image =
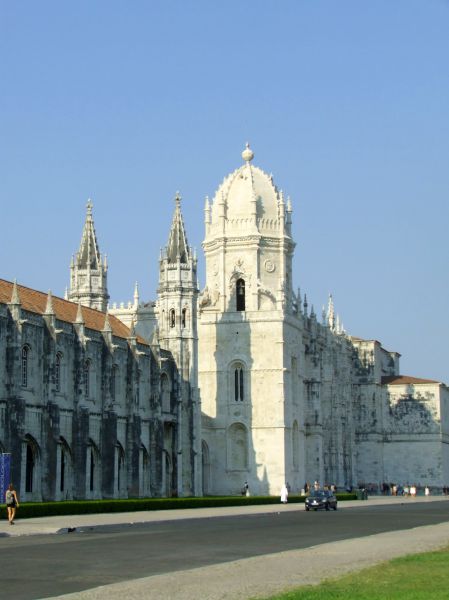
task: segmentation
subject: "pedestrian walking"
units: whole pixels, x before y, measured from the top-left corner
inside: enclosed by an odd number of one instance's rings
[[[14,488],[12,483],[10,483],[7,490],[5,494],[5,500],[7,509],[8,517],[9,525],[13,525],[16,512],[16,510],[19,506],[17,494]]]
[[[430,496],[430,488],[427,486],[425,486],[425,495],[426,497]]]
[[[241,492],[243,496],[249,497],[250,495],[249,489],[249,485],[247,481],[246,480],[242,488]]]
[[[286,484],[283,484],[281,491],[280,498],[282,503],[286,504],[288,500],[288,489]]]

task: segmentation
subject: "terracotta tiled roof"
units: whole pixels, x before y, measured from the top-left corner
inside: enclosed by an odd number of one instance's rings
[[[22,309],[41,315],[44,314],[46,307],[48,294],[19,285],[17,287]],[[73,324],[76,320],[78,304],[53,296],[53,306],[57,319]],[[82,313],[86,328],[98,331],[102,330],[104,326],[106,313],[97,310],[82,306]],[[114,336],[125,339],[130,336],[130,332],[129,328],[114,316],[109,314],[108,316],[112,331]],[[10,302],[13,288],[13,283],[0,278],[0,303],[6,304]],[[149,345],[139,335],[136,340],[141,344]]]
[[[385,376],[381,379],[382,384],[394,385],[415,384],[439,384],[440,382],[435,380],[425,379],[402,375],[403,376]]]

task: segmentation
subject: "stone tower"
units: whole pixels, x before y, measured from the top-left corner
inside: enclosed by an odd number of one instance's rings
[[[199,298],[199,384],[203,415],[203,483],[205,494],[238,493],[246,480],[254,493],[278,493],[285,481],[298,488],[304,473],[304,457],[303,406],[298,374],[302,321],[297,314],[297,300],[292,291],[292,258],[295,245],[291,236],[291,204],[276,187],[271,176],[252,164],[254,154],[248,145],[241,155],[245,163],[222,181],[211,204],[207,197],[205,207],[205,239],[203,243],[206,263],[206,285]]]
[[[68,299],[74,302],[81,302],[82,305],[102,311],[106,311],[108,303],[109,297],[107,289],[107,263],[106,256],[101,257],[95,231],[92,213],[93,204],[89,199],[87,205],[87,212],[79,250],[75,257],[72,257],[70,269],[71,273],[70,288]]]
[[[200,429],[200,410],[198,402],[197,375],[198,338],[197,333],[197,306],[198,294],[197,271],[197,259],[188,243],[181,211],[181,196],[176,194],[174,212],[167,246],[161,253],[159,264],[159,281],[157,307],[159,334],[159,342],[161,349],[169,351],[173,357],[177,366],[177,371],[171,379],[162,377],[162,413],[168,418],[170,410],[169,397],[177,403],[177,430],[172,432],[169,420],[165,423],[164,439],[167,445],[172,444],[176,450],[177,464],[171,466],[176,472],[178,495],[197,495],[201,494]],[[163,388],[170,385],[175,389],[169,390]],[[191,453],[187,448],[194,448]]]

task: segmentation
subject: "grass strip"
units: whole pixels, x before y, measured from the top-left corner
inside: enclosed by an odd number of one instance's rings
[[[304,586],[296,590],[273,596],[265,600],[393,600],[449,600],[449,546],[443,549],[425,553],[409,555],[335,579],[324,580],[321,584],[312,586]]]

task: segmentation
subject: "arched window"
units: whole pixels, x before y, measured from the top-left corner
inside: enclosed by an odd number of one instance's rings
[[[150,485],[150,457],[148,452],[144,445],[141,445],[140,449],[139,472],[139,496],[144,497],[149,497],[151,492]]]
[[[97,447],[91,438],[88,442],[86,460],[86,494],[88,498],[92,498],[99,497],[101,484],[100,480],[101,476],[101,465],[100,454]]]
[[[91,365],[89,360],[84,361],[83,374],[83,380],[84,394],[86,398],[88,398],[90,394],[90,375]]]
[[[245,311],[245,281],[241,278],[237,280],[236,285],[236,310],[239,311]]]
[[[175,310],[173,309],[171,309],[169,314],[170,316],[170,327],[173,328],[175,327]]]
[[[62,355],[59,351],[56,355],[55,362],[55,388],[56,392],[61,392],[62,385],[61,381],[62,375]]]
[[[30,350],[29,346],[25,345],[22,347],[21,364],[21,383],[22,387],[28,387],[28,378],[29,358]]]
[[[117,491],[119,497],[124,494],[126,489],[125,466],[125,455],[124,450],[121,444],[118,444],[116,449],[117,463],[117,474],[116,478],[117,486]]]
[[[187,310],[188,309],[184,308],[182,310],[182,327],[184,328],[186,327],[187,319]]]
[[[237,365],[234,369],[234,398],[236,402],[244,400],[244,371],[242,365]]]

